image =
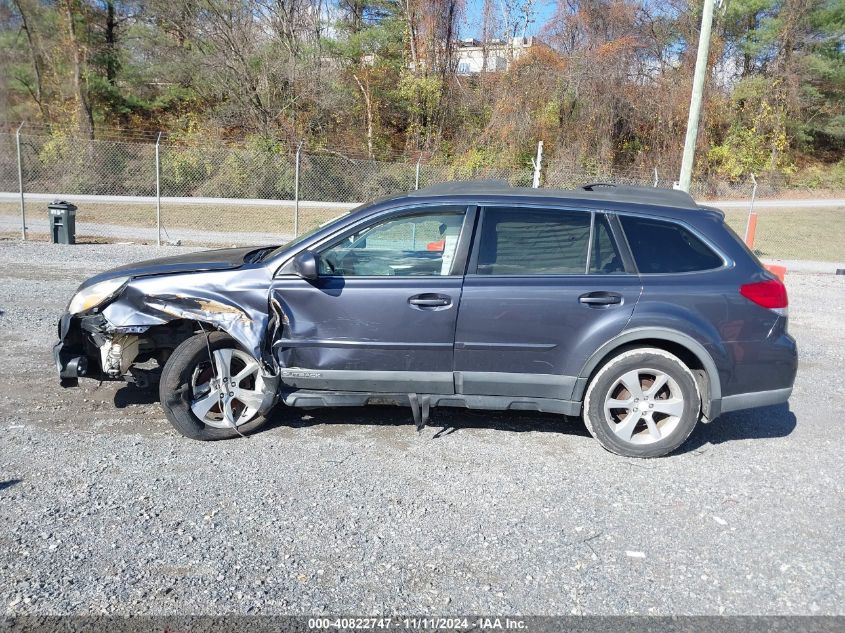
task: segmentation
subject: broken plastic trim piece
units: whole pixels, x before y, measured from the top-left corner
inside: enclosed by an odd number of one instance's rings
[[[413,418],[419,433],[428,423],[430,417],[431,399],[431,395],[419,395],[415,393],[409,393],[408,398],[412,413]]]

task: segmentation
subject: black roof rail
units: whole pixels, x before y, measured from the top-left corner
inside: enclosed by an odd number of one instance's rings
[[[605,187],[614,188],[618,186],[615,183],[601,182],[595,182],[582,185],[578,188],[588,191],[594,191],[595,188],[607,188]]]
[[[652,200],[659,199],[676,206],[686,207],[690,205],[697,208],[697,204],[688,192],[677,189],[669,189],[650,186],[620,185],[612,183],[599,182],[584,185],[579,188],[584,191],[605,193],[621,200],[637,199],[645,197],[652,198]]]
[[[681,190],[659,188],[648,186],[619,185],[605,182],[589,183],[572,190],[545,188],[513,187],[503,180],[479,180],[475,181],[456,181],[440,183],[405,194],[413,197],[463,195],[479,196],[488,195],[497,195],[594,201],[622,202],[696,210],[701,208],[688,193]]]

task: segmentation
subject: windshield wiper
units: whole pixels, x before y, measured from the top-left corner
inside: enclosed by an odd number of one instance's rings
[[[244,259],[244,263],[253,263],[261,261],[271,252],[277,248],[277,246],[271,246],[255,250],[247,254]]]

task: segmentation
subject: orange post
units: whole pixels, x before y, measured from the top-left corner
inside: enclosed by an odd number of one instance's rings
[[[774,274],[779,278],[781,282],[785,282],[785,276],[787,269],[783,266],[771,264],[764,265],[766,269]]]
[[[757,223],[757,215],[755,212],[751,212],[748,217],[748,219],[745,236],[745,241],[747,245],[750,249],[753,249],[755,239]]]

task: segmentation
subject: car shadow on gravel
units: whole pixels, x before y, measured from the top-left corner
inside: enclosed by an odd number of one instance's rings
[[[558,415],[527,411],[494,411],[441,407],[432,409],[428,427],[437,430],[433,439],[439,439],[460,431],[474,429],[485,429],[515,432],[538,432],[590,437],[581,419]],[[680,454],[698,451],[710,444],[718,444],[736,440],[781,438],[790,435],[796,427],[797,419],[786,404],[725,414],[708,424],[698,424],[691,436],[674,454]],[[385,427],[414,426],[410,408],[398,406],[336,407],[310,409],[289,408],[278,404],[268,415],[268,423],[256,432],[260,433],[279,428],[302,428],[322,426],[340,431],[344,428],[361,425]],[[117,408],[158,403],[158,392],[154,389],[141,389],[128,385],[117,390],[114,395],[114,403]]]
[[[580,419],[557,415],[532,412],[466,410],[458,408],[435,408],[427,427],[438,429],[432,439],[438,439],[464,430],[485,429],[515,432],[536,432],[589,437],[589,433]],[[797,419],[786,404],[726,414],[711,423],[698,425],[691,436],[674,454],[680,454],[700,451],[707,446],[738,440],[776,439],[790,435],[796,427]],[[349,407],[325,408],[309,410],[291,409],[277,406],[271,413],[265,430],[282,427],[299,428],[322,426],[339,430],[346,426],[364,425],[375,426],[412,426],[411,414],[407,408],[391,406]]]
[[[438,439],[462,430],[475,429],[487,429],[517,432],[540,432],[590,436],[580,419],[530,411],[509,411],[475,410],[447,407],[432,408],[428,428],[438,429],[434,437]],[[330,407],[313,409],[289,408],[279,404],[268,414],[268,423],[256,432],[261,433],[280,427],[301,428],[325,425],[339,430],[345,426],[365,425],[386,427],[391,426],[413,426],[412,414],[407,406]],[[114,406],[119,409],[140,405],[154,404],[158,402],[158,392],[154,389],[142,389],[127,384],[114,392]]]
[[[459,431],[473,429],[486,429],[519,432],[537,432],[567,434],[578,436],[590,436],[580,419],[558,415],[528,411],[471,410],[451,407],[432,408],[428,428],[437,429],[434,439],[445,437]],[[345,426],[413,426],[412,414],[408,406],[329,407],[314,409],[289,408],[282,405],[277,405],[268,415],[268,423],[256,433],[268,432],[280,427],[297,428],[324,426],[340,430]],[[117,409],[158,403],[158,391],[154,389],[142,389],[127,384],[114,392],[114,404]]]
[[[796,427],[797,419],[793,412],[789,410],[788,403],[772,406],[724,414],[712,422],[698,425],[690,437],[676,453],[678,454],[697,451],[709,444],[719,444],[735,440],[783,438],[791,434]]]
[[[444,407],[432,409],[427,428],[438,429],[433,438],[438,439],[460,431],[472,429],[486,429],[516,432],[538,432],[586,436],[590,435],[580,420],[558,415],[521,411],[486,411]],[[396,406],[342,407],[311,409],[291,409],[278,405],[268,416],[268,425],[262,430],[268,430],[280,427],[299,428],[319,426],[336,427],[364,425],[373,426],[413,426],[412,416],[409,408]]]
[[[116,408],[121,409],[133,406],[155,404],[159,403],[159,393],[157,388],[140,388],[133,385],[126,385],[117,389],[114,394],[113,401]]]

